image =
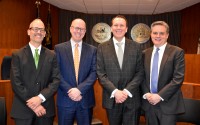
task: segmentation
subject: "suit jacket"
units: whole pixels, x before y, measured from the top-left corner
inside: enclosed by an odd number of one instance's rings
[[[26,107],[26,101],[31,98],[40,94],[41,93],[46,99],[45,103],[41,103],[46,110],[46,114],[45,117],[47,117],[54,116],[55,112],[54,95],[58,87],[60,79],[60,74],[57,62],[55,53],[43,47],[41,49],[39,61],[38,65],[38,69],[36,69],[32,53],[29,45],[26,45],[26,46],[20,49],[16,52],[12,54],[11,75],[11,81],[12,87],[14,94],[14,98],[11,112],[11,116],[15,118],[25,119],[30,118],[35,114],[27,105]]]
[[[183,82],[184,78],[185,65],[184,56],[184,51],[180,48],[167,44],[164,52],[160,67],[158,82],[158,93],[164,100],[159,103],[161,110],[166,114],[175,114],[185,112],[184,105],[181,89],[181,86]],[[153,49],[154,48],[150,48],[146,50],[145,50],[143,54],[144,60],[145,75],[145,79],[144,84],[142,84],[143,95],[144,94],[150,92],[150,73],[151,57]],[[147,112],[150,107],[150,103],[149,105],[148,101],[143,99],[143,103],[142,108]]]
[[[124,102],[127,107],[130,108],[138,109],[140,106],[141,101],[140,98],[140,93],[139,88],[141,81],[142,83],[143,75],[143,74],[142,53],[139,44],[128,39],[125,40],[125,44],[124,55],[123,59],[122,70],[120,68],[114,46],[113,40],[111,39],[107,42],[103,43],[98,46],[97,57],[97,71],[98,77],[102,86],[103,86],[103,105],[105,108],[112,109],[112,108],[115,103],[115,98],[110,98],[112,92],[116,89],[123,90],[123,89],[127,89],[133,96],[132,98],[128,97],[128,99]]]
[[[55,46],[55,50],[56,52],[57,58],[61,73],[61,82],[58,89],[57,101],[57,105],[59,106],[66,107],[74,107],[77,102],[70,99],[67,92],[72,88],[77,87],[80,91],[83,98],[80,102],[82,108],[89,108],[93,107],[95,103],[93,85],[96,80],[96,47],[90,45],[83,42],[82,44],[82,48],[80,62],[78,78],[78,85],[77,85],[75,76],[75,72],[73,59],[73,55],[70,41],[62,43],[61,43]]]

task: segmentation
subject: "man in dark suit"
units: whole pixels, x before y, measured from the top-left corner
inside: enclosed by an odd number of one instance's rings
[[[57,99],[58,113],[58,121],[59,125],[73,125],[75,119],[79,125],[90,125],[92,117],[92,109],[95,103],[93,85],[96,80],[96,49],[97,48],[83,42],[82,39],[86,32],[86,26],[85,22],[81,19],[76,19],[72,21],[70,29],[71,37],[70,41],[58,44],[55,47],[57,58],[61,73],[61,82],[59,86]]]
[[[55,53],[49,50],[41,45],[42,41],[46,34],[45,29],[44,23],[39,19],[34,19],[31,23],[27,32],[30,37],[30,40],[29,44],[20,49],[16,52],[12,54],[11,75],[11,81],[12,87],[14,94],[14,98],[11,112],[11,116],[14,118],[16,125],[53,125],[53,117],[55,114],[55,110],[54,95],[58,87],[60,80],[60,74],[57,62]],[[39,51],[36,55],[35,50]],[[34,61],[36,58],[37,55],[37,62]]]
[[[111,30],[113,34],[113,38],[106,42],[99,45],[97,52],[97,72],[100,83],[103,88],[103,105],[106,109],[109,122],[109,125],[137,125],[139,120],[140,108],[141,100],[139,88],[141,82],[143,78],[143,74],[142,53],[139,44],[130,40],[125,38],[125,34],[128,28],[127,20],[124,16],[118,15],[112,19],[112,23]],[[117,43],[122,43],[121,48]],[[124,59],[121,59],[121,55],[122,57]]]
[[[144,51],[144,61],[145,77],[145,81],[142,85],[143,95],[143,104],[142,106],[145,112],[146,121],[147,125],[176,125],[176,114],[185,112],[181,88],[184,78],[185,63],[184,60],[184,52],[181,48],[168,44],[167,41],[169,34],[169,28],[168,24],[163,21],[157,21],[151,24],[151,38],[153,42],[154,46]]]

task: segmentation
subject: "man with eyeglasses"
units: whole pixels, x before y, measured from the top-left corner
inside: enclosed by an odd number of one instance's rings
[[[58,90],[57,98],[58,116],[58,125],[73,125],[75,119],[78,125],[90,125],[92,117],[92,109],[95,103],[93,85],[96,80],[96,47],[90,45],[83,42],[83,38],[86,32],[86,26],[85,22],[81,19],[74,19],[71,24],[70,28],[71,38],[69,41],[61,43],[55,46],[55,50],[57,58],[61,73],[61,81]]]
[[[60,74],[55,53],[46,48],[42,46],[42,42],[44,38],[46,33],[44,23],[39,19],[34,19],[30,24],[29,28],[27,32],[30,39],[29,43],[25,46],[12,54],[11,75],[11,81],[12,87],[14,94],[14,98],[11,113],[11,115],[14,119],[16,125],[53,125],[53,123],[55,112],[55,108],[54,95],[59,85],[60,79]]]
[[[184,56],[184,52],[181,48],[171,45],[167,41],[169,34],[169,27],[167,23],[163,21],[157,21],[152,23],[151,28],[151,38],[154,45],[153,47],[147,49],[143,52],[145,75],[145,79],[142,85],[143,101],[142,107],[145,112],[146,125],[176,125],[176,115],[185,111],[182,93],[181,90],[181,86],[183,82],[184,78],[185,66]]]

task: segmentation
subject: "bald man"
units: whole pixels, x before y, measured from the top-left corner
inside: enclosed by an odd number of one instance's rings
[[[55,50],[57,57],[58,62],[61,73],[61,82],[58,89],[57,101],[58,111],[58,121],[59,125],[73,125],[75,119],[79,125],[90,125],[92,116],[92,109],[95,103],[93,85],[96,79],[96,47],[87,44],[82,40],[86,32],[86,26],[85,22],[81,19],[76,19],[72,21],[70,28],[71,38],[69,41],[61,43],[55,46]]]
[[[16,125],[53,125],[53,117],[55,114],[55,110],[54,95],[57,90],[60,80],[60,74],[57,62],[55,53],[46,48],[42,46],[42,42],[44,38],[46,33],[44,23],[39,19],[34,19],[31,23],[27,31],[30,40],[28,44],[16,52],[12,54],[11,75],[11,81],[12,87],[14,94],[14,98],[11,113],[11,117],[13,117],[15,121]]]

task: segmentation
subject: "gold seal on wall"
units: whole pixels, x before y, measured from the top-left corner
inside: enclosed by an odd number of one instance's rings
[[[99,43],[102,43],[109,40],[111,37],[111,29],[109,25],[105,23],[98,23],[93,27],[92,32],[92,36],[95,41]]]
[[[131,32],[131,36],[133,40],[139,43],[144,43],[148,41],[150,37],[150,33],[151,31],[148,25],[141,23],[140,23],[136,24],[136,25],[132,27]]]

